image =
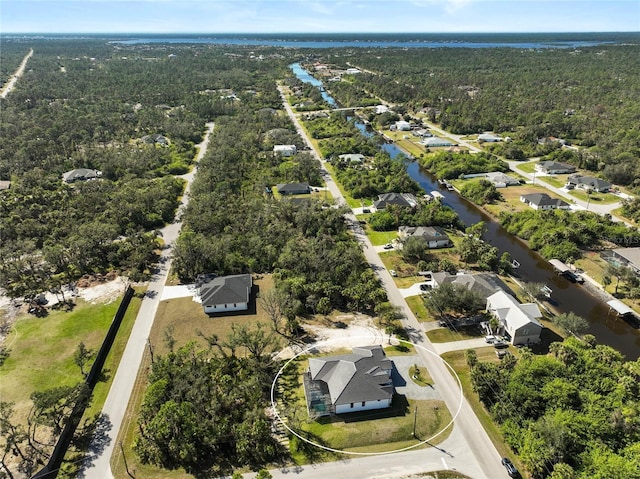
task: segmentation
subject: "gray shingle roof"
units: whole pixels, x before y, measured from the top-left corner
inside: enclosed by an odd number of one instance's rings
[[[374,201],[374,207],[377,209],[384,209],[388,205],[396,205],[406,207],[413,207],[417,205],[417,199],[414,194],[408,193],[387,193],[378,195],[378,200]]]
[[[382,346],[369,346],[365,347],[353,348],[352,354],[319,358],[309,358],[309,366],[312,380],[325,382],[328,387],[332,403],[335,405],[388,399],[392,397],[394,389],[390,377],[390,372],[393,366],[392,360],[387,359]]]
[[[252,285],[252,278],[250,274],[232,275],[231,276],[217,277],[206,283],[200,287],[200,296],[204,307],[210,306],[235,303],[248,303]]]
[[[565,202],[563,200],[552,198],[545,193],[533,193],[531,194],[522,195],[522,198],[526,199],[528,202],[537,206],[554,206],[558,208],[570,206]]]

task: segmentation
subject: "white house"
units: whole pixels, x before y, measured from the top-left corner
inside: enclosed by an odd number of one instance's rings
[[[498,142],[502,141],[502,138],[498,136],[488,133],[483,133],[479,135],[478,134],[477,141],[481,143],[484,142]]]
[[[295,155],[297,150],[295,145],[274,145],[273,150],[274,153],[280,155],[284,157],[289,157]]]
[[[449,140],[437,137],[433,137],[427,138],[419,142],[421,144],[427,147],[441,147],[454,146],[454,144],[450,141]]]
[[[350,74],[350,75],[354,74],[358,74],[362,72],[357,68],[348,68],[345,72],[346,74]]]
[[[339,159],[344,161],[348,163],[362,163],[364,162],[366,158],[363,154],[356,153],[352,153],[350,154],[343,154],[339,155]]]
[[[252,286],[252,278],[250,274],[241,274],[229,276],[216,277],[201,285],[199,289],[199,293],[205,313],[209,314],[216,313],[221,313],[248,310]]]
[[[391,376],[393,362],[387,358],[381,345],[353,348],[353,354],[314,358],[309,358],[309,369],[305,375],[304,382],[305,393],[309,414],[313,416],[345,413],[386,408],[391,406],[394,393],[394,388]]]
[[[490,172],[485,174],[486,179],[492,183],[496,188],[503,188],[512,185],[520,185],[519,180],[504,173],[500,172]]]
[[[533,193],[520,196],[521,201],[534,209],[539,210],[561,209],[568,210],[570,209],[570,205],[564,201],[560,199],[551,198],[550,196],[545,193]]]
[[[566,174],[575,173],[576,169],[574,166],[564,163],[553,161],[539,161],[535,166],[535,170],[543,173],[552,175],[557,174]]]
[[[498,320],[505,333],[510,337],[513,345],[524,344],[522,345],[539,343],[542,326],[538,320],[542,315],[537,305],[533,303],[520,304],[514,297],[501,290],[488,297],[486,309],[490,313]]]
[[[375,107],[375,114],[381,114],[385,113],[389,111],[389,107],[387,105],[381,104],[376,106]]]
[[[397,131],[410,131],[411,129],[411,125],[409,122],[402,120],[398,120],[400,121],[396,121],[395,125]]]
[[[399,237],[403,240],[409,237],[417,237],[423,240],[430,249],[447,247],[452,246],[452,242],[444,230],[437,226],[421,226],[417,227],[405,226],[399,226]]]

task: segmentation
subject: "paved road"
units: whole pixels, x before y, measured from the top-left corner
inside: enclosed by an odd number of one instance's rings
[[[405,317],[402,321],[404,327],[408,331],[412,342],[420,347],[416,348],[430,372],[435,384],[452,414],[459,410],[454,429],[456,446],[471,453],[465,462],[473,471],[467,474],[476,479],[485,477],[490,479],[506,477],[504,469],[500,463],[500,456],[467,401],[462,395],[457,382],[451,374],[424,333],[422,327],[413,314],[391,276],[354,215],[347,213],[346,218],[354,235],[362,246],[366,258],[380,279],[391,303],[400,308]],[[442,464],[436,466],[433,462],[424,462],[428,454],[424,451],[386,455],[380,459],[369,458],[363,461],[358,460],[341,462],[336,465],[335,473],[342,477],[358,478],[363,477],[383,477],[387,478],[400,477],[404,474],[407,468],[417,468],[421,471],[439,469]],[[295,113],[287,102],[282,90],[280,90],[285,108],[296,128],[322,164],[328,189],[340,205],[347,205],[337,185],[324,169],[324,164],[302,128]],[[314,475],[312,467],[299,472],[302,477],[330,477],[333,471],[326,470],[323,475]],[[385,475],[378,476],[380,469],[379,463],[385,463]]]
[[[0,98],[6,98],[7,94],[14,88],[17,81],[24,72],[28,61],[34,52],[31,48],[30,51],[23,59],[21,63],[16,71],[5,84],[0,91]]]
[[[95,441],[90,448],[95,455],[80,475],[89,479],[99,478],[112,479],[110,460],[115,447],[117,438],[124,421],[130,421],[130,417],[125,417],[125,413],[133,392],[139,370],[164,286],[171,266],[171,248],[178,236],[181,226],[179,221],[166,226],[161,230],[165,246],[160,258],[158,270],[154,274],[149,284],[144,298],[108,395],[102,410],[102,415],[109,421],[108,438],[105,445],[101,439],[99,446]],[[188,195],[196,168],[189,173],[182,176],[187,182],[181,205],[176,217],[180,218],[181,211],[188,202]],[[214,127],[214,123],[207,123],[207,130],[196,157],[196,165],[204,155],[206,151],[210,135]]]

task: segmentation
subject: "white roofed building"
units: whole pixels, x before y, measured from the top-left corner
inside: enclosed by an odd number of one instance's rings
[[[500,322],[501,327],[510,338],[512,345],[522,345],[539,343],[542,326],[538,320],[542,315],[537,305],[533,303],[529,303],[521,304],[512,296],[503,291],[498,291],[488,297],[486,309],[490,313]]]

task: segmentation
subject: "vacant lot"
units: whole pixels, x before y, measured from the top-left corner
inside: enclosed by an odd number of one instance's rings
[[[19,318],[6,339],[6,344],[10,350],[10,355],[0,370],[0,382],[2,386],[2,401],[15,402],[16,422],[24,422],[31,406],[30,395],[36,391],[40,391],[59,386],[73,385],[84,380],[79,367],[74,363],[73,356],[79,343],[83,341],[87,348],[96,351],[101,345],[121,300],[105,304],[89,304],[80,299],[72,311],[52,310],[42,319],[27,314]],[[96,411],[100,409],[112,378],[118,365],[120,356],[136,316],[141,301],[139,297],[134,297],[123,322],[118,336],[105,365],[105,374],[108,382],[98,384],[91,410]]]

